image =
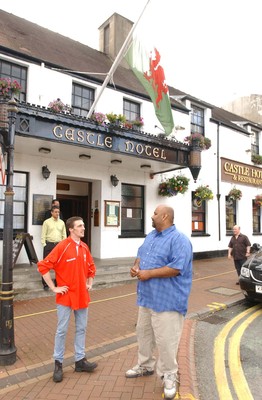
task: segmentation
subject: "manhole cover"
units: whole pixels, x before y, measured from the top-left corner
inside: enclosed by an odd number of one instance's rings
[[[221,317],[215,314],[213,315],[212,315],[208,317],[203,319],[202,321],[212,324],[216,325],[226,323],[224,322],[228,322],[228,319],[226,318]]]
[[[241,292],[239,290],[231,289],[223,287],[217,287],[219,288],[210,289],[209,291],[213,293],[217,293],[222,295],[231,296],[235,295]]]

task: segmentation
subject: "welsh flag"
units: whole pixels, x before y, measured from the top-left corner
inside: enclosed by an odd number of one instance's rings
[[[163,127],[166,135],[169,135],[172,131],[174,127],[174,123],[171,108],[169,96],[168,87],[165,81],[165,76],[163,68],[160,64],[160,60],[161,58],[158,50],[154,48],[150,51],[146,51],[139,41],[133,41],[125,57],[129,65],[149,95],[154,105],[157,118]]]

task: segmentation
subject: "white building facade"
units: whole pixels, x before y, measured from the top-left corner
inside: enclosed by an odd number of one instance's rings
[[[19,100],[15,132],[14,165],[14,237],[24,231],[31,235],[38,258],[42,259],[41,232],[44,211],[49,208],[53,198],[59,198],[64,219],[74,215],[83,216],[86,227],[86,240],[94,257],[102,258],[134,257],[146,234],[152,229],[151,217],[157,205],[166,204],[175,208],[175,225],[192,240],[195,257],[206,258],[225,254],[233,226],[237,223],[252,242],[260,242],[259,237],[262,233],[260,205],[257,196],[262,194],[262,168],[252,162],[252,138],[255,134],[258,142],[256,149],[259,155],[262,126],[220,109],[180,91],[170,87],[172,112],[176,128],[170,137],[163,137],[152,103],[130,71],[121,66],[114,82],[105,89],[96,108],[98,112],[142,116],[145,123],[142,131],[137,132],[126,127],[113,127],[109,124],[99,125],[85,118],[84,113],[98,94],[104,78],[95,76],[94,65],[87,64],[90,54],[97,63],[97,69],[107,72],[110,64],[108,56],[81,44],[81,50],[86,49],[86,73],[79,73],[81,66],[72,70],[72,66],[77,66],[77,59],[69,67],[65,60],[71,56],[71,45],[75,42],[34,25],[35,40],[44,40],[43,32],[47,31],[51,39],[57,38],[68,52],[60,56],[60,63],[43,49],[43,55],[30,46],[30,40],[22,46],[17,38],[12,43],[6,39],[0,49],[0,76],[18,80],[23,85]],[[178,175],[186,176],[189,180],[188,190],[183,194],[167,197],[159,195],[159,184],[169,178]],[[201,152],[185,143],[184,138],[194,133],[199,133],[211,140],[211,147]],[[13,29],[17,24],[27,30],[34,24],[1,11],[1,17]],[[66,104],[70,105],[71,112],[54,113],[48,108],[49,102],[59,97]],[[214,199],[195,203],[196,190],[200,185],[210,187]],[[1,186],[1,203],[0,228],[3,233],[5,190],[5,180]],[[229,192],[234,188],[241,190],[241,200],[230,199]],[[191,173],[194,154],[197,158],[196,168],[199,173],[195,182]],[[16,262],[21,263],[28,262],[27,253],[23,247]],[[45,165],[51,174],[46,180],[43,176],[42,170]],[[117,178],[117,182],[112,181],[112,177]]]

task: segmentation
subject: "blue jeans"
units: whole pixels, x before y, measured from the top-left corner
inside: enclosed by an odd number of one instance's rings
[[[64,358],[66,336],[70,319],[72,309],[70,307],[57,304],[57,319],[58,317],[57,328],[55,338],[54,352],[53,356],[54,360],[57,360],[62,363]],[[75,318],[75,338],[74,342],[75,356],[75,361],[79,361],[85,357],[85,346],[86,332],[88,316],[88,308],[81,308],[83,309],[73,310]]]

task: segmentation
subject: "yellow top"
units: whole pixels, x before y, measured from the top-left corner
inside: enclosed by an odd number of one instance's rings
[[[43,246],[45,246],[47,241],[48,242],[59,242],[67,237],[65,223],[60,219],[56,219],[52,217],[44,221],[42,228],[41,242]]]

